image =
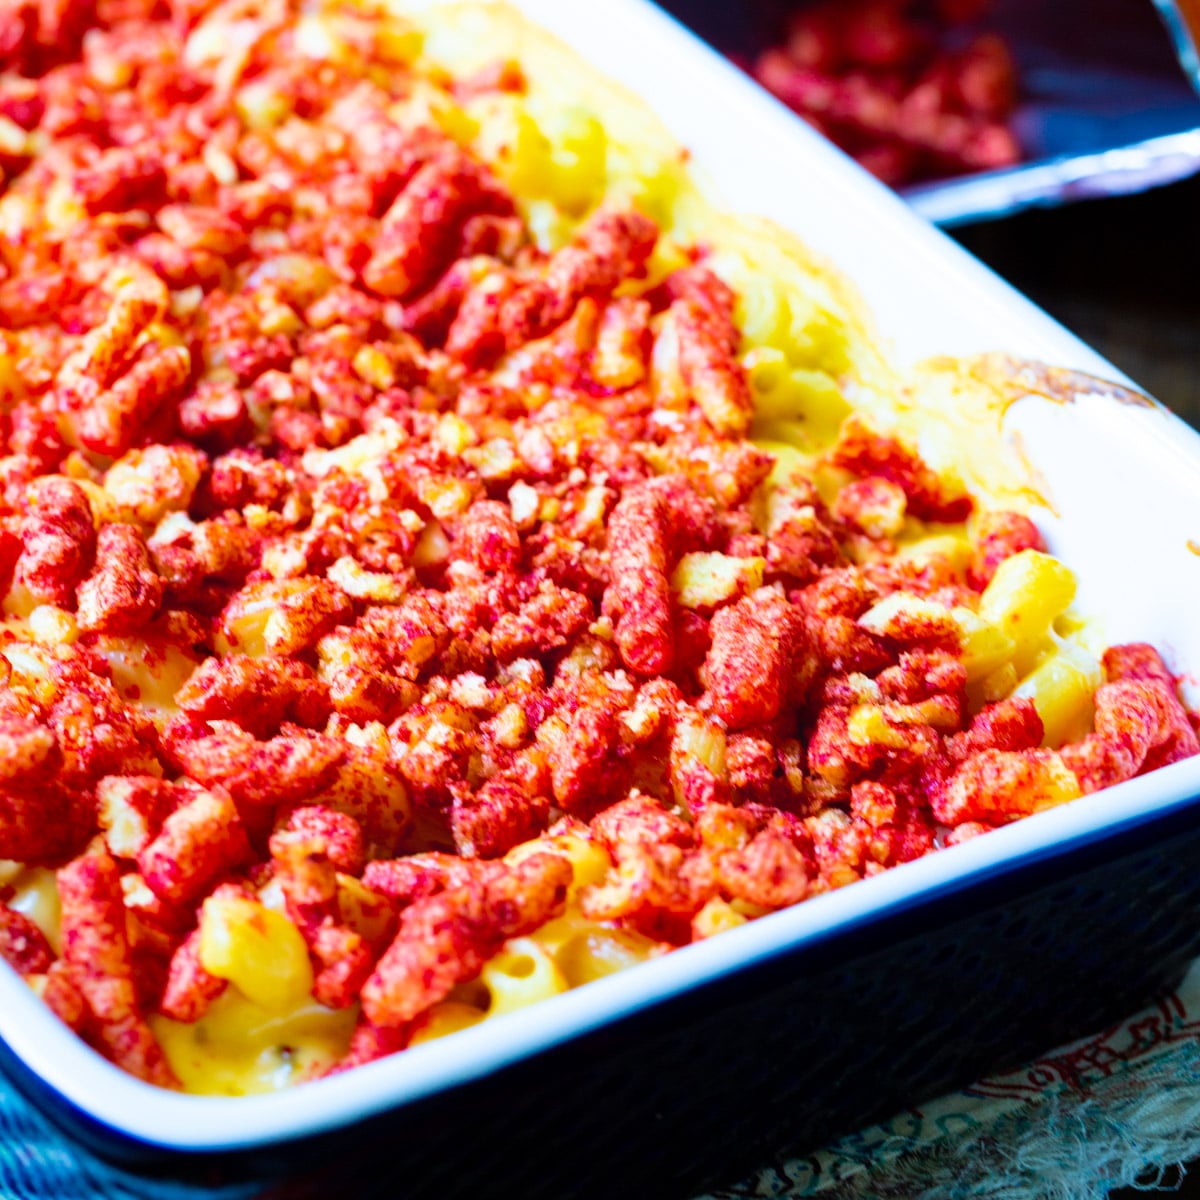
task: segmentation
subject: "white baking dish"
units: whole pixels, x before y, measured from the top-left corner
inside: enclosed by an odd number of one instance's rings
[[[1188,804],[1200,793],[1200,757],[875,877],[539,1005],[334,1078],[273,1095],[232,1100],[168,1094],[140,1083],[104,1061],[64,1028],[13,973],[0,970],[0,1037],[54,1095],[110,1132],[114,1141],[186,1151],[246,1150],[302,1139],[422,1100],[805,942],[825,942],[932,895],[955,892],[971,880],[1050,855],[1067,841],[1081,844]],[[839,266],[859,286],[898,359],[999,350],[1119,381],[1119,372],[931,227],[733,68],[645,0],[524,0],[518,6],[650,103],[718,187],[728,208],[762,214],[786,226]],[[1011,408],[1008,425],[1044,478],[1057,514],[1045,524],[1053,548],[1080,574],[1082,609],[1104,614],[1107,640],[1150,640],[1163,648],[1176,670],[1200,671],[1200,623],[1192,615],[1200,587],[1200,559],[1187,542],[1200,543],[1200,439],[1160,407],[1136,407],[1104,395],[1081,395],[1074,405],[1027,399]]]

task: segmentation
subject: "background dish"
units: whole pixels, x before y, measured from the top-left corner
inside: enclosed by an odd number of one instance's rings
[[[1065,0],[1049,6],[1033,0],[997,0],[988,9],[985,26],[1002,34],[1016,56],[1022,88],[1012,126],[1025,152],[1025,161],[1011,168],[982,172],[905,187],[902,194],[924,218],[945,226],[1005,216],[1025,208],[1140,191],[1185,177],[1200,170],[1200,100],[1196,96],[1197,58],[1180,5],[1171,0],[1141,3],[1136,0]],[[759,0],[735,7],[706,5],[702,0],[663,0],[664,6],[723,51],[750,56],[775,36],[783,14],[795,5],[783,0]]]

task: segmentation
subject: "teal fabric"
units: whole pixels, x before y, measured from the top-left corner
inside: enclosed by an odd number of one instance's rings
[[[158,1178],[141,1179],[103,1165],[56,1130],[0,1074],[0,1200],[248,1200],[262,1194],[260,1186],[216,1188]]]

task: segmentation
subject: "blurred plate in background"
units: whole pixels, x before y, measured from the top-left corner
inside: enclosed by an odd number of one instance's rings
[[[1200,17],[1189,26],[1185,5],[1166,0],[1140,0],[993,0],[974,28],[1001,35],[1016,62],[1020,91],[1008,125],[1020,144],[1023,160],[1019,164],[903,186],[900,190],[920,214],[943,226],[1001,217],[1028,207],[1141,191],[1200,172],[1200,99],[1191,81],[1200,86],[1200,66],[1189,30],[1200,27]],[[785,42],[789,14],[812,6],[787,0],[753,0],[734,6],[703,0],[661,0],[664,6],[719,49],[749,67],[767,49]],[[961,42],[974,32],[970,26],[948,36]]]

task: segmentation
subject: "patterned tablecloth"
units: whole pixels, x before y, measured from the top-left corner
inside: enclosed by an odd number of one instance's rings
[[[1180,1163],[1200,1157],[1200,960],[1177,991],[1116,1026],[1050,1054],[1019,1071],[986,1079],[974,1086],[846,1138],[820,1152],[796,1156],[784,1153],[735,1187],[708,1193],[697,1200],[777,1200],[813,1196],[836,1200],[1094,1200],[1117,1186],[1150,1185],[1178,1177]],[[221,1189],[219,1193],[163,1181],[139,1182],[107,1171],[55,1132],[0,1079],[0,1200],[251,1200],[256,1188]]]

